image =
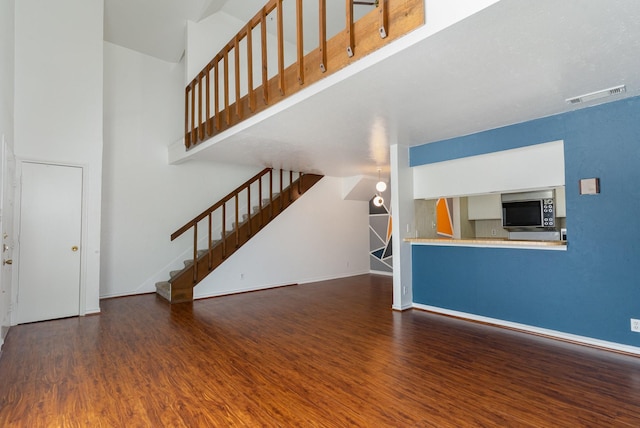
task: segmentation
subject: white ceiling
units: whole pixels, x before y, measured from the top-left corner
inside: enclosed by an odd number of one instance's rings
[[[267,0],[104,0],[104,40],[122,46],[144,53],[169,62],[178,62],[184,53],[186,21],[197,22],[217,12],[222,11],[247,23],[266,4]],[[291,37],[295,38],[295,1],[284,1],[285,27],[285,38]],[[344,14],[344,2],[334,0],[326,3],[327,15],[339,17]],[[340,19],[328,19],[327,34],[329,38],[342,30]],[[304,7],[305,23],[317,23],[317,7]],[[317,45],[317,30],[308,32],[306,28],[305,40],[312,46]],[[355,8],[355,19],[372,9],[371,6],[359,6]],[[290,42],[294,43],[296,39],[291,39]]]
[[[227,0],[104,0],[104,40],[122,46],[144,53],[169,62],[178,62],[183,54],[185,45],[185,29],[187,20],[198,21],[220,10]]]
[[[636,0],[503,0],[457,24],[409,46],[402,40],[388,47],[386,51],[338,73],[298,94],[279,107],[275,107],[197,147],[188,153],[188,158],[290,168],[336,176],[375,175],[378,167],[388,165],[388,146],[396,141],[412,146],[476,132],[586,107],[595,103],[576,106],[568,105],[564,99],[622,84],[628,88],[625,94],[596,102],[610,101],[640,94],[640,2]],[[210,11],[213,2],[191,0],[188,4],[207,3]],[[415,33],[407,39],[416,40]]]

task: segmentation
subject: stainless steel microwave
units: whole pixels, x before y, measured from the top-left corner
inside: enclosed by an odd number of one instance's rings
[[[505,229],[520,229],[555,230],[556,225],[555,212],[555,190],[544,190],[538,191],[503,194],[501,195],[502,209],[502,224]]]

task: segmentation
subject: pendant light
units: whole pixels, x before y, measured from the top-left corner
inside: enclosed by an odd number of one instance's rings
[[[376,190],[380,193],[384,192],[385,191],[387,186],[385,182],[381,180],[380,175],[381,170],[379,168],[378,170],[379,180],[377,184],[376,185]],[[381,195],[377,193],[373,200],[373,204],[377,207],[381,207],[384,203],[384,199]]]
[[[385,182],[381,180],[380,175],[381,171],[382,170],[378,169],[379,180],[376,185],[376,190],[381,193],[385,191],[387,187],[387,186]]]

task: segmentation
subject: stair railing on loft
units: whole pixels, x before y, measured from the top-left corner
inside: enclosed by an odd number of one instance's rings
[[[198,74],[185,89],[185,144],[188,149],[291,95],[299,90],[344,67],[414,29],[424,24],[424,0],[386,0],[364,1],[346,0],[345,29],[327,41],[327,13],[326,0],[317,0],[318,14],[318,47],[305,54],[303,0],[269,0],[267,4],[246,24]],[[295,62],[285,69],[284,3],[291,4],[295,1]],[[269,47],[267,27],[275,24],[276,42],[275,54]],[[368,7],[373,9],[359,19],[354,19],[354,5]],[[277,65],[274,76],[270,78],[270,58],[277,58]],[[254,87],[254,77],[261,81],[261,86]],[[254,61],[259,61],[261,70],[254,69]],[[241,67],[241,56],[247,67]],[[305,0],[306,8],[312,0]]]
[[[303,173],[296,173],[289,171],[288,176],[279,170],[277,193],[274,193],[274,173],[272,168],[265,168],[210,207],[187,223],[171,235],[171,242],[193,228],[193,277],[194,285],[198,280],[199,251],[208,251],[208,269],[212,270],[212,260],[215,230],[214,219],[219,228],[223,260],[241,245],[241,241],[247,240],[283,209],[284,197],[288,193],[289,202],[293,200],[292,191],[284,192],[285,188],[294,185],[297,179],[298,193],[302,193],[302,181]],[[198,226],[204,219],[207,230],[207,248],[199,250],[199,243]],[[230,231],[226,228],[230,220],[234,220]],[[234,245],[233,249],[228,248],[229,244]],[[242,236],[240,231],[244,224]],[[265,186],[269,186],[265,194]],[[274,199],[278,205],[274,207]]]

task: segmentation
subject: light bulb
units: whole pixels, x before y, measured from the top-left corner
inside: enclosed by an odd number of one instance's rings
[[[384,199],[380,196],[376,196],[373,201],[373,204],[377,207],[381,207],[383,204],[384,203]]]
[[[383,192],[386,190],[387,186],[385,182],[383,181],[379,181],[376,185],[376,187],[377,191],[382,192]]]

